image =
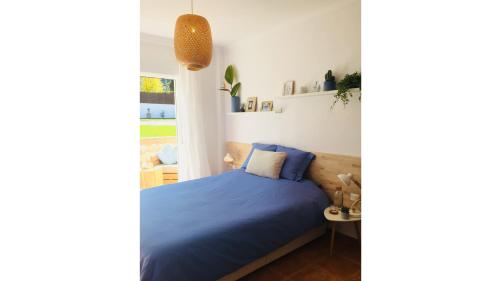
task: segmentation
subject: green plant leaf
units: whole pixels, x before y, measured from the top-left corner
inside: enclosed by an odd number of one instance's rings
[[[233,67],[234,66],[230,65],[226,68],[225,75],[225,81],[232,86],[234,78],[234,74]]]
[[[350,97],[354,97],[350,89],[357,88],[361,88],[361,74],[357,72],[353,72],[355,73],[345,75],[344,79],[343,79],[337,83],[337,92],[334,96],[334,100],[331,108],[333,108],[337,102],[341,101],[345,107],[350,101]],[[361,101],[361,94],[358,100]]]
[[[241,86],[241,83],[239,82],[236,84],[235,84],[231,91],[231,96],[235,96],[237,95],[239,90]]]

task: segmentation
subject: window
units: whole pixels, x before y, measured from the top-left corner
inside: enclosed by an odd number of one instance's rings
[[[140,121],[141,167],[141,188],[148,188],[177,182],[177,154],[175,146],[177,142],[176,111],[175,100],[176,80],[174,76],[168,76],[157,74],[143,73],[140,77]]]
[[[140,76],[140,107],[141,129],[141,138],[148,137],[176,137],[176,123],[175,100],[175,79],[171,78],[152,77],[146,76]]]

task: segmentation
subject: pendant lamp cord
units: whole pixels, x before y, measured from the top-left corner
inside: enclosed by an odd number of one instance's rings
[[[191,12],[193,15],[193,0],[191,0]]]

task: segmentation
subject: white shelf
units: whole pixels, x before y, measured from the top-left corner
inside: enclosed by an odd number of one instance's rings
[[[309,93],[289,95],[287,96],[276,96],[277,99],[290,99],[306,97],[322,96],[329,95],[333,95],[337,93],[338,91],[339,90],[334,90],[332,91],[326,91]],[[354,88],[350,90],[352,93],[356,93],[359,92],[359,88]]]
[[[338,90],[335,90],[331,91],[313,92],[311,93],[297,94],[286,96],[275,96],[267,98],[268,100],[272,100],[274,99],[278,100],[285,99],[292,99],[308,97],[327,96],[332,96],[338,92]],[[283,113],[283,110],[279,112],[275,112],[274,110],[269,112],[269,111],[264,112],[260,111],[254,112],[226,112],[226,115],[235,116],[246,116],[254,114],[266,114],[279,113]],[[352,94],[358,94],[360,93],[360,89],[358,88],[352,88],[350,90]],[[276,108],[281,109],[282,109],[281,105]]]
[[[267,111],[263,112],[261,111],[257,111],[255,112],[226,112],[226,115],[241,115],[258,114],[267,114],[274,113],[274,111]]]

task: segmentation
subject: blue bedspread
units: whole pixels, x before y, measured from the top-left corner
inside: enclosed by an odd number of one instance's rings
[[[240,169],[219,175],[141,191],[141,257],[140,264],[142,281],[175,281],[192,280],[196,281],[215,280],[280,247],[309,230],[324,223],[323,210],[329,204],[325,193],[310,181],[296,182],[282,179],[274,180],[249,174]]]

